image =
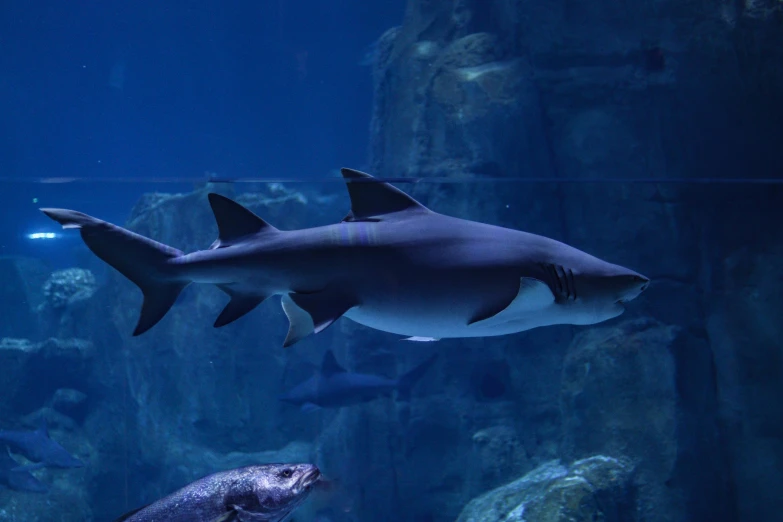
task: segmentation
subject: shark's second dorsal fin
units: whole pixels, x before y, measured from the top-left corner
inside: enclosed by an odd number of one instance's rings
[[[215,217],[219,232],[218,238],[210,248],[214,249],[229,246],[238,239],[265,231],[277,231],[277,229],[240,204],[224,196],[214,193],[209,193],[208,198]]]
[[[343,177],[346,182],[351,202],[351,214],[343,221],[365,220],[369,218],[407,210],[428,210],[426,207],[402,191],[387,183],[377,181],[368,174],[344,167],[341,171]]]
[[[337,361],[331,349],[324,354],[321,367],[321,372],[322,376],[328,376],[333,375],[339,373],[345,373],[346,371]]]

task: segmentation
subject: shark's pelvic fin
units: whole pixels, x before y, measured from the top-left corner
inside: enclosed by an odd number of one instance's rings
[[[336,359],[332,350],[328,350],[324,355],[321,366],[320,372],[322,376],[329,376],[340,373],[345,373],[346,369],[339,364]]]
[[[212,244],[211,249],[229,246],[235,241],[244,237],[257,234],[263,231],[277,231],[277,229],[240,204],[224,196],[214,193],[209,193],[208,197],[219,231],[218,239]]]
[[[79,229],[83,240],[91,251],[138,286],[144,295],[141,313],[133,334],[135,336],[142,334],[159,322],[172,306],[183,289],[188,285],[190,281],[172,280],[167,262],[184,254],[180,251],[125,229],[82,213],[66,209],[42,208],[41,211],[67,229],[72,228]]]
[[[219,288],[229,295],[230,300],[219,315],[216,320],[213,326],[217,328],[230,324],[253,310],[267,298],[266,296],[260,296],[252,294],[245,294],[235,291],[227,285],[218,285]]]
[[[297,293],[285,294],[282,299],[282,307],[289,320],[289,330],[283,347],[289,347],[305,337],[313,333],[318,333],[324,330],[345,313],[358,304],[355,300],[337,289],[330,288],[314,293]]]
[[[361,221],[384,215],[407,210],[429,211],[427,208],[402,191],[387,183],[380,182],[368,174],[344,167],[341,172],[347,186],[351,203],[351,212],[343,221]]]
[[[525,312],[532,312],[541,310],[555,303],[555,297],[550,288],[546,283],[534,278],[522,277],[520,279],[518,291],[511,301],[504,306],[498,306],[493,313],[491,309],[488,309],[467,323],[479,327],[485,324],[492,324],[497,321],[503,322],[503,317],[507,312],[512,316],[517,316]]]

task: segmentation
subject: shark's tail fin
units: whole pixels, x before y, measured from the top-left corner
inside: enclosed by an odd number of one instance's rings
[[[398,400],[403,401],[409,401],[411,396],[412,389],[438,357],[438,353],[435,353],[426,360],[417,366],[401,376],[398,380]]]
[[[41,208],[42,212],[62,225],[64,229],[79,229],[83,240],[91,251],[134,283],[141,289],[144,297],[141,313],[133,335],[137,336],[147,331],[161,320],[174,303],[181,292],[191,282],[173,279],[166,265],[169,260],[183,255],[183,252],[112,224],[73,210],[49,208]]]

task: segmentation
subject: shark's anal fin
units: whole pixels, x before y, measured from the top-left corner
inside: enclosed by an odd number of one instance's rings
[[[266,299],[266,297],[252,294],[245,294],[236,292],[226,285],[218,285],[218,287],[230,296],[230,300],[226,305],[215,321],[214,326],[216,328],[222,327],[235,321],[253,310]]]
[[[212,244],[211,249],[229,247],[236,240],[265,231],[277,231],[277,229],[238,203],[224,196],[211,192],[208,197],[219,231],[218,239]]]
[[[427,208],[402,191],[387,183],[379,181],[368,174],[344,167],[341,171],[343,177],[346,182],[351,202],[351,213],[342,221],[379,221],[378,216],[409,210],[416,210],[429,212]]]
[[[285,294],[282,299],[282,307],[289,320],[289,330],[283,347],[289,347],[305,337],[313,333],[318,333],[324,330],[345,313],[358,304],[356,300],[336,288],[329,288],[318,292],[305,294],[297,293]]]
[[[555,303],[555,297],[550,288],[546,283],[534,278],[520,277],[518,292],[510,302],[500,303],[495,307],[480,311],[473,319],[469,321],[468,325],[478,327],[498,321],[502,322],[506,316],[511,320],[516,315],[543,309]]]

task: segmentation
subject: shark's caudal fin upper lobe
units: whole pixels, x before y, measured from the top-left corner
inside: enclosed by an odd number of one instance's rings
[[[423,362],[398,378],[398,399],[402,401],[409,401],[411,396],[412,389],[435,361],[438,356],[437,352]]]
[[[169,260],[183,255],[183,252],[112,224],[73,210],[50,208],[42,208],[42,212],[59,223],[66,229],[79,229],[84,242],[92,252],[137,285],[141,290],[144,297],[141,313],[133,334],[135,336],[142,334],[159,322],[172,306],[183,289],[188,285],[189,281],[174,280],[165,266]]]

